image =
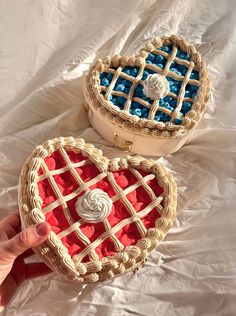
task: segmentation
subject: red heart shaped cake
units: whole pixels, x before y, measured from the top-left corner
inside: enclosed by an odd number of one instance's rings
[[[83,139],[76,139],[69,137],[50,140],[35,149],[24,165],[20,178],[19,201],[21,217],[24,226],[26,226],[45,221],[51,225],[52,230],[47,241],[34,251],[54,270],[68,279],[77,280],[83,282],[94,282],[109,279],[135,269],[146,260],[149,253],[156,248],[170,227],[175,216],[176,210],[176,186],[173,177],[164,167],[153,160],[130,156],[110,160],[102,155],[102,151],[90,144],[86,144]]]

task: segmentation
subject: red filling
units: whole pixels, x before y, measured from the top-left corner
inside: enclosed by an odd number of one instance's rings
[[[66,208],[69,214],[63,211],[63,207],[58,202],[58,197],[52,188],[52,180],[47,179],[39,179],[38,186],[39,194],[43,201],[42,208],[49,207],[45,212],[46,220],[51,226],[53,231],[58,234],[69,228],[72,224],[80,220],[75,208],[75,204],[79,196],[83,195],[84,191],[80,192],[75,198],[66,201]],[[83,182],[87,182],[100,174],[99,169],[81,153],[77,153],[69,150],[67,154],[73,164],[83,162],[79,167],[74,167]],[[62,196],[66,197],[80,187],[73,175],[69,170],[63,172],[52,176]],[[126,195],[127,199],[133,206],[136,212],[139,212],[146,208],[152,201],[149,195],[142,185]],[[125,226],[114,234],[124,246],[135,245],[141,236],[135,222]],[[119,222],[130,217],[130,213],[120,198],[113,203],[112,210],[107,219],[111,227],[115,227]],[[72,256],[79,253],[87,247],[81,240],[75,231],[61,238],[62,243],[67,247],[69,252]],[[100,223],[85,223],[81,224],[80,229],[90,242],[93,242],[107,230],[102,222]],[[112,172],[118,186],[123,190],[137,183],[138,179],[129,169]],[[55,151],[50,157],[45,158],[45,162],[49,171],[58,170],[67,165],[59,151]],[[95,250],[99,257],[110,256],[115,254],[116,250],[113,242],[110,238],[106,238]],[[90,186],[90,189],[98,188],[104,191],[111,197],[116,195],[115,191],[109,181],[107,177]],[[141,219],[144,225],[147,229],[155,226],[156,219],[160,217],[157,208],[152,208],[154,209]],[[163,188],[159,186],[156,179],[152,179],[147,182],[157,197],[163,193]],[[144,177],[150,174],[142,170],[137,171]],[[51,209],[49,205],[56,200],[57,206]],[[40,167],[38,175],[43,177],[44,170]],[[84,256],[83,262],[89,260],[88,256]]]

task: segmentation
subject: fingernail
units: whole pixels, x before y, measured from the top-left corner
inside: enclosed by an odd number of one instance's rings
[[[40,223],[36,225],[36,229],[37,233],[39,236],[43,236],[47,234],[48,230],[46,223]]]

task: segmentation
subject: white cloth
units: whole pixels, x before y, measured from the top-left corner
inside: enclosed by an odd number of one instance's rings
[[[177,152],[160,160],[171,169],[178,183],[178,218],[165,240],[151,256],[146,266],[135,275],[128,274],[105,284],[83,286],[66,281],[54,275],[47,276],[26,282],[20,287],[9,307],[4,311],[2,315],[28,315],[32,316],[55,315],[100,315],[104,316],[151,315],[235,315],[236,285],[235,277],[236,247],[235,216],[236,194],[235,168],[236,134],[235,98],[236,84],[236,30],[235,26],[236,12],[236,2],[228,0],[187,0],[163,1],[153,0],[135,1],[84,0],[16,1],[0,1],[0,115],[0,196],[1,218],[17,209],[17,187],[21,166],[35,145],[57,136],[79,136],[101,148],[110,158],[120,154],[97,134],[90,126],[82,106],[83,102],[82,84],[88,67],[95,58],[117,53],[133,53],[154,36],[175,33],[182,35],[189,41],[195,44],[207,62],[212,82],[212,99],[201,123],[187,144]],[[161,256],[163,263],[157,266]]]

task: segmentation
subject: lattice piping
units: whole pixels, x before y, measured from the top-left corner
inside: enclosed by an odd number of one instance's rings
[[[106,176],[116,193],[116,195],[111,198],[113,203],[118,200],[122,201],[126,207],[127,211],[131,214],[130,220],[135,223],[139,232],[143,238],[146,234],[147,230],[139,216],[136,216],[137,213],[133,206],[127,198],[126,195],[141,186],[142,186],[152,199],[157,197],[156,196],[150,187],[146,185],[146,182],[155,178],[154,175],[149,175],[142,177],[138,171],[134,169],[129,169],[135,176],[137,180],[134,184],[123,190],[117,184],[112,173],[108,172],[106,175],[102,174],[104,179]],[[82,232],[78,227],[85,222],[82,220],[74,222],[71,216],[66,203],[78,195],[78,189],[71,193],[65,197],[62,195],[52,175],[57,175],[57,170],[49,171],[44,161],[41,166],[48,176],[49,181],[55,194],[58,198],[57,203],[61,206],[66,217],[70,225],[70,227],[59,233],[60,238],[65,237],[73,232],[76,234],[78,239],[87,247],[88,245],[92,253],[91,260],[98,259],[94,247],[93,249],[90,241]],[[68,167],[66,170],[68,170],[79,185],[79,186],[84,188],[85,183],[78,174],[75,169],[75,165],[79,163],[73,164],[64,148],[60,148],[59,153]],[[109,237],[113,241],[116,251],[120,251],[124,249],[124,247],[112,231],[117,229],[113,226],[112,230],[107,218],[103,223],[106,230],[101,241],[101,242]],[[89,181],[90,185],[94,185],[101,180],[100,174]],[[52,211],[52,205],[56,205],[54,202],[46,207]],[[73,256],[78,263],[78,258],[81,258],[80,254]],[[84,191],[90,191],[87,181],[87,185]],[[44,175],[40,175],[40,179],[45,179]],[[62,169],[65,170],[65,168],[59,168],[59,175]],[[80,166],[85,164],[85,160],[83,160]],[[149,207],[147,209],[149,212],[153,209]],[[158,208],[162,208],[160,204],[158,204]],[[43,210],[45,214],[45,208]],[[119,223],[117,227],[120,227]]]
[[[120,56],[108,57],[103,60],[99,60],[91,69],[86,79],[85,86],[85,93],[89,106],[99,108],[100,113],[115,124],[122,125],[134,132],[140,132],[147,135],[157,135],[165,137],[177,137],[181,136],[196,125],[206,107],[206,104],[209,98],[209,80],[205,64],[201,59],[201,55],[197,52],[194,47],[188,43],[183,38],[173,35],[162,39],[155,39],[149,43],[134,56],[129,57],[125,56],[121,57]],[[189,79],[188,84],[200,87],[196,100],[182,96],[182,100],[181,98],[172,93],[167,94],[176,100],[179,104],[173,112],[163,107],[155,107],[167,115],[172,116],[169,122],[159,122],[152,120],[155,110],[149,112],[149,119],[140,118],[127,112],[128,104],[125,110],[121,110],[110,101],[106,100],[100,94],[100,89],[106,91],[105,87],[100,86],[99,74],[103,72],[109,72],[113,73],[117,72],[110,68],[114,65],[119,65],[119,72],[120,76],[127,80],[132,81],[137,79],[122,72],[120,70],[129,65],[132,66],[143,67],[154,70],[160,73],[164,73],[156,65],[145,64],[144,58],[146,58],[149,52],[156,53],[156,49],[162,55],[167,58],[169,54],[157,49],[159,46],[173,44],[172,55],[176,45],[180,46],[181,50],[185,51],[191,55],[191,61],[181,60],[176,55],[175,59],[178,63],[184,65],[189,68],[192,62],[194,62],[194,69],[198,69],[200,77],[199,80]],[[174,120],[179,117],[181,102],[186,102],[184,101],[193,102],[192,109],[182,118],[182,125],[177,125],[173,124]],[[137,97],[132,99],[145,107],[151,109],[149,103]],[[168,76],[186,81],[186,76],[180,76],[169,70]],[[129,99],[130,91],[128,95],[125,93],[113,90],[112,94],[116,96],[122,96]],[[109,88],[109,93],[104,94],[106,99],[111,92]],[[142,85],[142,80],[138,83]]]

